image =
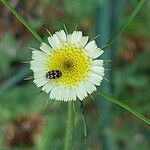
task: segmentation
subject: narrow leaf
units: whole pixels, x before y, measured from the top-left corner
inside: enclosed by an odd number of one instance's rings
[[[114,103],[118,105],[127,110],[133,114],[137,117],[139,118],[146,123],[150,125],[150,119],[148,118],[147,118],[139,112],[133,108],[132,108],[126,104],[122,102],[119,100],[118,100],[115,98],[111,96],[106,94],[100,90],[97,92],[100,96],[101,96]]]
[[[146,0],[140,0],[137,6],[128,18],[123,24],[120,28],[118,32],[115,33],[111,38],[101,49],[103,50],[107,48],[109,46],[114,42],[115,42],[115,41],[126,28],[131,22],[140,10],[142,7],[145,1]]]
[[[29,23],[29,22],[26,21],[15,9],[11,6],[7,0],[0,0],[7,8],[10,12],[12,12],[21,23],[32,33],[37,40],[41,43],[43,42],[43,40],[31,26]]]

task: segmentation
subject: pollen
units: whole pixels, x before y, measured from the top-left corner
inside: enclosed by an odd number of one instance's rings
[[[72,44],[65,43],[57,49],[52,52],[48,57],[46,65],[47,70],[58,70],[62,72],[62,76],[60,78],[52,80],[54,81],[52,82],[66,86],[70,86],[69,87],[77,85],[83,80],[85,80],[88,74],[91,62],[91,61],[87,55],[86,55],[84,50],[77,46]]]

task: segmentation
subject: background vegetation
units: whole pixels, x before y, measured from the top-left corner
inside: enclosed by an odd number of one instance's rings
[[[20,22],[0,3],[0,93],[0,149],[21,149],[26,148],[30,149],[55,150],[59,150],[63,149],[64,145],[67,116],[67,103],[55,102],[52,106],[52,101],[47,101],[48,97],[44,92],[39,94],[40,89],[35,86],[31,80],[23,80],[33,74],[29,69],[29,65],[23,63],[31,60],[31,50],[27,47],[33,47],[38,48],[39,44]],[[76,28],[83,31],[85,35],[89,35],[92,38],[99,34],[101,35],[96,39],[98,44],[102,47],[130,14],[137,4],[139,0],[69,0],[27,0],[23,1],[19,0],[10,0],[11,4],[24,16],[46,41],[48,34],[46,28],[52,33],[63,28],[64,23],[70,33]],[[105,64],[106,68],[111,68],[111,71],[107,71],[106,78],[110,80],[110,83],[104,80],[101,88],[108,93],[114,95],[136,109],[147,117],[150,117],[150,65],[150,1],[147,1],[140,13],[127,28],[118,40],[107,50],[103,58],[112,60],[112,62]],[[75,122],[73,138],[73,149],[100,150],[115,150],[119,149],[130,150],[150,150],[150,127],[125,110],[99,97],[94,96],[95,102],[90,98],[84,102],[87,121],[88,133],[87,145],[84,144],[83,126],[79,103],[75,102]]]

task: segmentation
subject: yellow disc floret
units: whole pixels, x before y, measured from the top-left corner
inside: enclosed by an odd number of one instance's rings
[[[65,43],[58,49],[57,49],[50,54],[48,58],[46,66],[47,70],[47,71],[54,70],[58,70],[62,72],[62,76],[60,78],[52,80],[55,82],[55,83],[60,84],[67,86],[72,86],[76,85],[86,78],[88,74],[90,66],[90,60],[86,55],[83,49],[80,48],[72,44],[69,44]]]

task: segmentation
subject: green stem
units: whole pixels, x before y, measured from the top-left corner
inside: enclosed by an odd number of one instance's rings
[[[138,4],[137,6],[128,18],[120,28],[119,31],[114,34],[111,38],[101,49],[105,49],[109,46],[114,42],[115,42],[115,41],[126,28],[134,18],[140,10],[145,2],[145,0],[141,0]]]
[[[71,150],[72,149],[71,144],[72,146],[72,137],[73,133],[74,119],[73,106],[73,102],[68,102],[68,115],[67,126],[66,135],[65,146],[64,150]]]
[[[26,21],[15,9],[11,6],[7,0],[0,0],[7,8],[10,12],[12,12],[21,23],[32,33],[37,40],[41,43],[43,42],[43,40],[31,26],[29,23],[29,22]]]
[[[103,97],[110,101],[111,101],[116,104],[127,110],[133,114],[137,117],[139,118],[146,123],[150,125],[150,119],[145,117],[145,116],[140,113],[126,104],[125,104],[119,100],[118,101],[115,97],[114,99],[113,97],[108,95],[101,91],[98,91],[98,94]]]

